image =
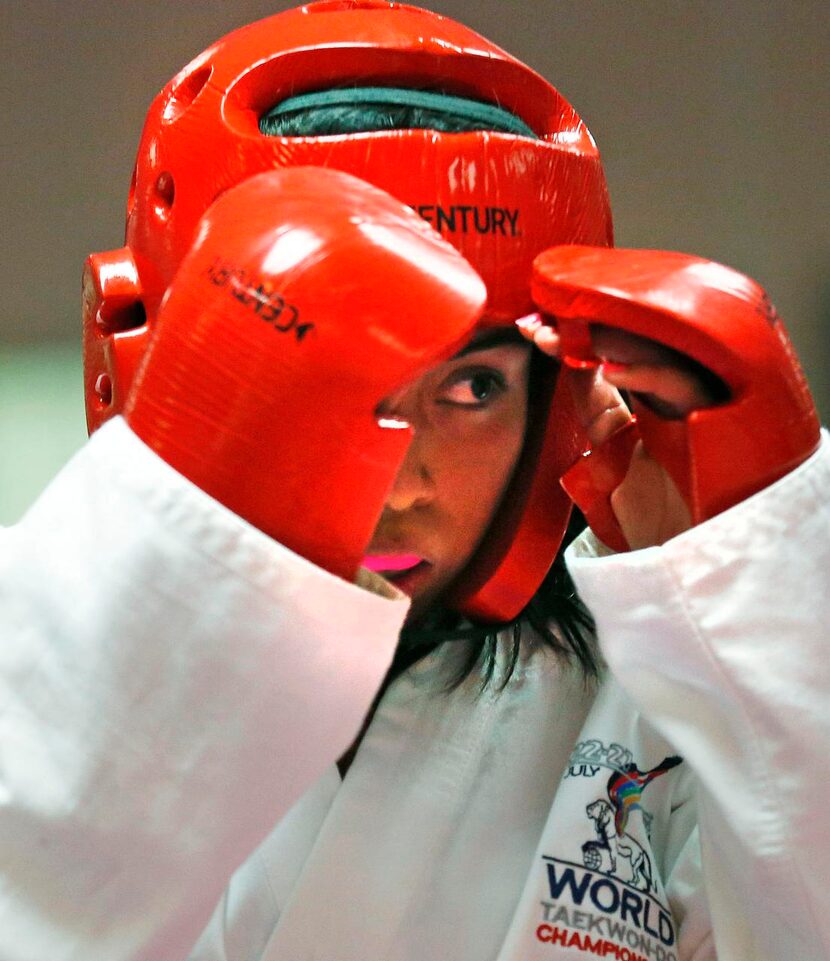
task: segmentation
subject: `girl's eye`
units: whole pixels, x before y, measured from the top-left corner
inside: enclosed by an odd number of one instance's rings
[[[494,371],[487,368],[477,370],[462,370],[451,376],[440,391],[439,402],[470,407],[483,407],[505,389],[504,377]]]

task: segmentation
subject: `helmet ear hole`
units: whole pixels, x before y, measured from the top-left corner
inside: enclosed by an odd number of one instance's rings
[[[107,373],[102,373],[95,379],[94,392],[94,398],[99,410],[103,411],[111,406],[113,398],[113,390],[111,378]]]
[[[175,197],[175,184],[174,179],[171,173],[166,171],[159,174],[154,186],[155,206],[154,204],[156,214],[162,219],[166,219],[173,205]]]
[[[177,121],[194,102],[210,78],[213,68],[211,64],[205,64],[187,74],[181,79],[174,83],[162,112],[162,122],[168,124]]]
[[[145,325],[147,321],[146,312],[142,300],[137,300],[130,303],[122,304],[113,309],[106,311],[106,326],[109,332],[121,332],[136,329]]]

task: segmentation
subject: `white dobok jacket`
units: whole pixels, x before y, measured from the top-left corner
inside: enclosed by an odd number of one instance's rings
[[[503,693],[471,679],[451,694],[442,689],[458,646],[447,643],[396,681],[386,693],[344,783],[334,764],[355,736],[390,663],[408,602],[372,574],[362,586],[348,585],[268,539],[179,477],[115,420],[94,436],[16,527],[0,533],[0,960],[5,961],[585,961],[598,957],[618,961],[819,961],[830,957],[830,583],[830,444],[773,487],[659,548],[610,556],[588,535],[569,550],[569,567],[596,620],[608,676],[597,685],[530,639]]]

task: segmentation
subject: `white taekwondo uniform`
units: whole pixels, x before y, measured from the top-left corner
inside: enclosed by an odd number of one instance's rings
[[[355,735],[390,662],[408,604],[376,576],[350,586],[269,540],[174,473],[117,420],[96,433],[17,526],[0,534],[0,957],[5,961],[312,961],[533,961],[545,959],[816,961],[830,956],[830,833],[823,818],[830,775],[830,660],[826,653],[830,608],[830,445],[769,489],[658,548],[612,556],[586,534],[569,551],[569,569],[596,618],[607,670],[596,684],[527,637],[516,671],[502,692],[471,679],[450,694],[441,689],[458,647],[447,643],[396,681],[386,693],[344,783],[334,764]]]

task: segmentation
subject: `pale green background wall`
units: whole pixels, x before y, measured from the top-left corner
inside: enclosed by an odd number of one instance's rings
[[[49,479],[83,442],[86,436],[81,387],[81,363],[79,346],[72,342],[34,345],[0,346],[0,525],[8,525],[17,519]]]

